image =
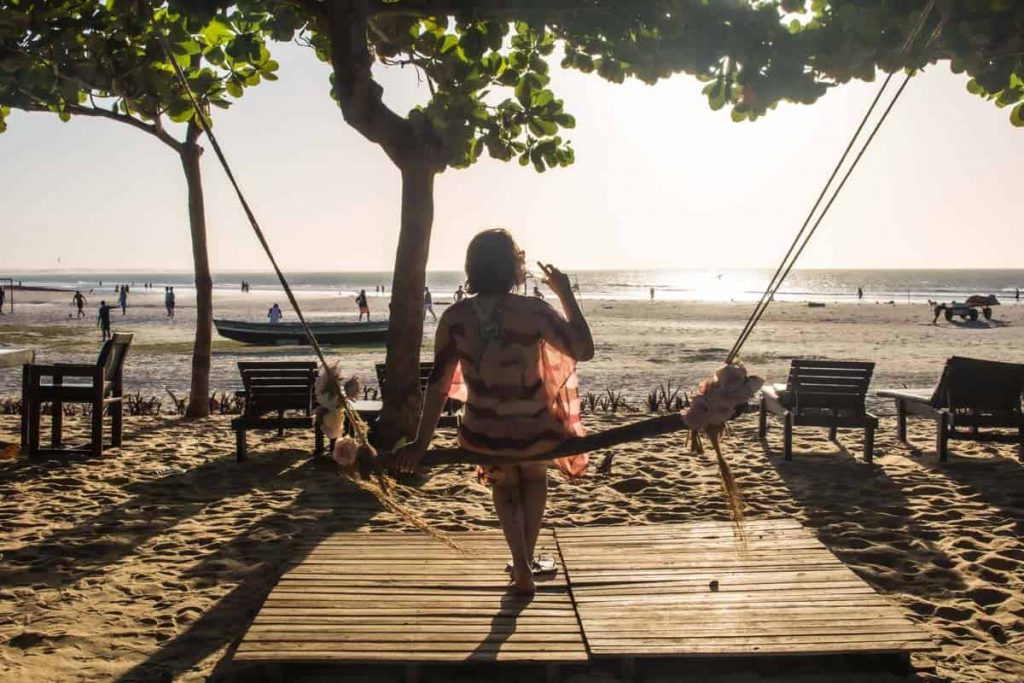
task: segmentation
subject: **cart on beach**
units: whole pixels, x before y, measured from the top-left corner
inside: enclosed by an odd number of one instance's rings
[[[972,295],[964,302],[940,303],[934,305],[934,324],[941,313],[947,322],[952,322],[954,318],[958,316],[963,320],[977,321],[980,313],[987,321],[992,319],[992,306],[1001,305],[995,295]]]

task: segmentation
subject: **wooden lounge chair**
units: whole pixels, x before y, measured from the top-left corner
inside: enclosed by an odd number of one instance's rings
[[[896,402],[899,440],[906,442],[906,423],[908,414],[934,419],[937,427],[936,451],[941,461],[948,459],[948,441],[952,439],[1024,444],[1024,417],[1021,405],[1021,394],[1024,389],[1024,365],[952,356],[946,363],[937,387],[932,391],[885,390],[877,392],[877,396],[893,398]],[[1016,434],[981,432],[979,428],[1001,428],[1016,429]]]
[[[463,403],[449,398],[445,404],[437,427],[458,427],[462,416]],[[425,392],[433,367],[433,362],[421,362],[419,366],[419,380],[421,392]],[[385,364],[379,362],[375,367],[382,400],[386,391],[386,373]]]
[[[759,436],[763,438],[767,432],[767,417],[769,412],[782,418],[784,422],[784,456],[786,460],[792,460],[792,431],[795,426],[829,427],[829,439],[836,440],[838,428],[864,428],[864,456],[867,463],[873,460],[874,435],[879,419],[866,411],[865,400],[875,363],[859,362],[794,359],[791,366],[786,385],[766,385],[762,390],[759,419]]]
[[[317,362],[276,361],[272,362],[238,362],[244,389],[235,393],[244,399],[243,413],[230,423],[236,434],[236,461],[241,462],[247,459],[246,432],[251,429],[277,429],[282,436],[285,428],[315,428],[315,446],[314,455],[321,453],[324,445],[323,434],[314,417],[315,401],[314,385],[317,374]],[[286,411],[301,413],[298,415],[285,415]]]
[[[111,447],[121,446],[123,414],[123,371],[124,361],[133,338],[131,333],[115,333],[112,338],[103,343],[96,364],[27,364],[23,366],[23,403],[21,433],[23,447],[30,456],[43,454],[78,453],[100,456],[103,450],[103,418],[105,411],[111,415]],[[90,440],[86,447],[62,448],[63,407],[65,403],[89,404],[91,408]],[[51,447],[46,449],[40,447],[41,407],[44,402],[50,402],[52,407]],[[65,379],[72,379],[73,383],[66,383]]]

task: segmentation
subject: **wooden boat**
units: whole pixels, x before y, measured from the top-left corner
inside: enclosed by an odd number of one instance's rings
[[[305,345],[309,343],[301,323],[293,322],[272,324],[220,319],[213,320],[219,334],[223,337],[249,344],[270,345]],[[363,344],[385,342],[389,324],[387,320],[367,322],[311,322],[310,326],[319,343],[325,345]]]

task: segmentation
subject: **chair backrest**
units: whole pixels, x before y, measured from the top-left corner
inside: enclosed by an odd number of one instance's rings
[[[809,359],[794,359],[791,364],[787,385],[788,404],[798,410],[807,408],[839,410],[861,414],[865,411],[865,399],[873,372],[875,363],[869,362],[813,360]]]
[[[430,376],[433,370],[433,362],[421,362],[419,365],[419,382],[421,391],[425,391],[428,384]],[[382,363],[377,363],[375,369],[382,398],[385,394],[386,376],[386,366]]]
[[[315,382],[317,374],[317,363],[313,361],[274,361],[270,362],[237,362],[246,395],[245,410],[247,414],[255,414],[275,410],[300,410],[310,413],[314,406]]]
[[[937,408],[944,408],[957,412],[1001,414],[1021,414],[1021,395],[1024,390],[1024,365],[1011,363],[952,356],[947,361],[938,385],[932,397],[932,405]]]
[[[112,382],[121,375],[125,358],[133,338],[133,333],[114,333],[112,337],[104,342],[97,360],[97,367],[103,367],[103,379],[105,383]]]

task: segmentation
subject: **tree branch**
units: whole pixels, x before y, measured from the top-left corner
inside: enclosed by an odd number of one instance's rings
[[[115,113],[100,107],[95,108],[74,104],[67,104],[64,109],[73,115],[103,118],[130,125],[156,138],[179,153],[182,143],[155,124],[148,124],[136,118]],[[31,112],[39,112],[56,113],[45,105],[38,104],[18,104],[11,107]]]

